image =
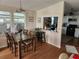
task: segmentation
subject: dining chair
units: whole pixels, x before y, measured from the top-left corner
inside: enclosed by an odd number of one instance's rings
[[[23,31],[21,31],[20,33],[19,31],[20,37],[21,38],[18,38],[21,44],[20,48],[21,46],[21,52],[20,50],[21,54],[23,53],[22,51],[23,49],[25,53],[26,52],[26,48],[28,53],[28,48],[31,47],[32,47],[33,50],[33,33],[31,31],[30,33],[27,37],[27,35],[23,33]],[[13,43],[13,47],[15,49],[13,49],[16,57],[17,49],[18,45],[17,47],[18,43],[15,41],[18,40],[14,37],[17,36],[15,34],[11,34],[11,36]],[[25,38],[21,37],[24,36],[25,36]]]
[[[18,43],[15,38],[15,34],[11,33],[6,33],[8,32],[5,33],[7,40],[7,44],[10,49],[12,52],[12,53],[16,54],[14,55],[16,56],[18,45]],[[22,48],[25,49],[24,45],[22,43]],[[19,39],[18,38],[18,40],[19,40]]]
[[[7,47],[10,47],[10,43],[7,31],[5,34],[7,41]]]
[[[23,41],[22,39],[22,43],[27,47],[27,52],[28,50],[28,48],[31,46],[33,50],[33,34],[30,30],[29,33],[26,35],[23,33],[22,35],[27,36]]]
[[[36,32],[36,36],[39,42],[40,40],[41,44],[44,42],[46,42],[45,36],[45,32],[41,31],[37,31],[39,32]]]
[[[21,52],[23,49],[25,53],[25,48],[26,48],[24,44],[22,42],[21,38],[17,39],[15,37],[17,36],[15,34],[11,34],[11,36],[13,43],[13,49],[16,57],[17,49],[19,46],[18,44],[20,43],[18,42],[21,41],[21,47],[20,45],[21,48]],[[18,39],[19,41],[17,41]]]
[[[25,30],[22,31],[24,32],[22,33],[27,35],[28,34],[28,30],[23,29]]]
[[[13,54],[13,46],[11,45],[13,45],[10,35],[11,34],[6,32],[5,34],[6,36],[7,41],[7,45],[10,49],[12,52]]]
[[[12,35],[10,36],[12,40],[13,44],[13,50],[15,54],[15,57],[17,52],[18,43],[15,39],[14,36],[15,38],[14,34],[10,34]]]

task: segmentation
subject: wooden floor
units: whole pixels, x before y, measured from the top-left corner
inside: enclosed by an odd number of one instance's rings
[[[60,49],[51,45],[50,45],[46,43],[44,43],[44,45],[43,43],[41,47],[40,44],[37,48],[36,52],[30,51],[31,52],[26,52],[23,57],[23,59],[58,59],[58,58],[60,54],[60,53],[65,52],[65,48],[63,47]],[[8,48],[1,50],[0,53],[0,59],[18,59],[18,57],[15,57]]]
[[[31,51],[29,52],[25,52],[27,53],[23,54],[23,59],[58,59],[59,55],[63,52],[67,53],[70,57],[70,54],[66,52],[65,47],[64,49],[64,45],[75,45],[78,51],[79,51],[79,41],[78,43],[72,40],[70,41],[67,42],[66,40],[66,42],[64,41],[66,43],[62,43],[62,45],[61,49],[58,48],[49,44],[45,43],[42,44],[42,46],[40,45],[37,46],[36,52]],[[18,57],[15,57],[14,54],[12,54],[10,50],[7,48],[3,49],[0,49],[0,59],[18,59]],[[68,37],[65,38],[68,39]],[[69,39],[71,39],[70,37]]]

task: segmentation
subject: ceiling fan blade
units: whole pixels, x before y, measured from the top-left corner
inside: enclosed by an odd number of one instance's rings
[[[20,11],[24,11],[25,13],[25,10],[21,8],[20,7]]]
[[[18,12],[24,12],[27,11],[21,8],[15,11]]]

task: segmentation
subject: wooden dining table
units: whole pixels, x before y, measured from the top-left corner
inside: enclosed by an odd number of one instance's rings
[[[30,37],[31,36],[26,36],[26,37],[21,34],[23,33],[20,33],[19,36],[20,38],[17,37],[16,40],[18,44],[18,59],[22,59],[22,54],[21,50],[22,50],[21,46],[22,42],[27,40],[28,39],[33,39],[33,50],[35,53],[36,49],[36,36]]]

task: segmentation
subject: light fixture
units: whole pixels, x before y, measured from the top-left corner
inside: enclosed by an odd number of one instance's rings
[[[19,3],[20,7],[17,11],[16,9],[16,12],[25,12],[25,11],[22,7],[22,0],[18,1],[21,3]]]

